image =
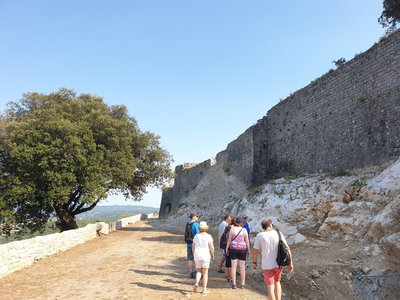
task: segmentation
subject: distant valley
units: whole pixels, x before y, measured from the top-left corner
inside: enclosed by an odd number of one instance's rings
[[[136,205],[112,205],[108,206],[97,206],[90,211],[77,215],[77,220],[81,220],[100,221],[108,222],[113,221],[130,216],[144,213],[146,214],[151,213],[158,212],[158,208]]]

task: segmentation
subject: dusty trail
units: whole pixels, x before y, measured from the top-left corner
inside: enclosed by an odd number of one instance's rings
[[[0,280],[0,299],[4,300],[27,299],[205,299],[230,299],[239,297],[245,299],[265,299],[264,295],[250,275],[247,281],[248,288],[244,290],[232,290],[225,281],[223,274],[218,274],[216,265],[220,258],[219,254],[210,268],[209,288],[211,293],[207,296],[192,292],[194,280],[187,277],[186,249],[181,232],[166,229],[168,225],[157,219],[152,219],[144,222],[140,221],[119,231],[100,237],[62,253],[36,262],[33,266],[12,274]]]

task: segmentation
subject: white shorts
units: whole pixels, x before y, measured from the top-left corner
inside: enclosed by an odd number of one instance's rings
[[[202,260],[196,260],[195,258],[195,262],[196,268],[209,268],[210,264],[210,259]]]

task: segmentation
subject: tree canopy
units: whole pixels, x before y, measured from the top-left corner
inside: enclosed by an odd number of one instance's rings
[[[159,186],[171,177],[170,164],[172,160],[170,154],[160,146],[159,137],[150,132],[142,132],[134,118],[129,116],[126,107],[121,105],[109,106],[99,97],[87,94],[76,95],[72,90],[61,89],[48,95],[37,93],[26,93],[20,101],[10,103],[0,119],[0,225],[5,232],[11,228],[11,224],[19,224],[36,230],[42,227],[53,214],[57,216],[61,230],[66,230],[76,228],[75,216],[93,208],[112,191],[122,192],[127,198],[140,201],[148,185]]]
[[[390,29],[395,29],[398,22],[399,24],[400,22],[400,0],[384,0],[383,3],[383,10],[382,14],[378,20],[381,25]]]

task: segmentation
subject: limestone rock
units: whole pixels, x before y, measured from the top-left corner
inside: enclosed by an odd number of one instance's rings
[[[400,257],[400,232],[396,232],[388,236],[386,236],[381,239],[381,243],[387,247],[390,252],[394,255],[398,257]]]

